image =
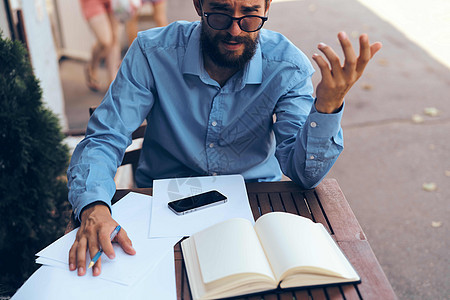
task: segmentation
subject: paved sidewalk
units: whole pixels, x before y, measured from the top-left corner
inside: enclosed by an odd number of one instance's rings
[[[357,1],[318,0],[278,1],[273,2],[266,28],[278,31],[287,36],[310,57],[316,52],[316,45],[321,41],[338,48],[336,33],[343,29],[357,42],[356,35],[365,32],[369,33],[371,40],[383,41],[384,47],[367,68],[364,76],[353,88],[347,98],[343,123],[345,142],[345,150],[333,168],[329,176],[337,179],[368,238],[374,251],[400,299],[447,299],[450,294],[448,250],[449,246],[450,184],[450,113],[449,108],[450,70],[432,57],[395,28]],[[87,107],[100,104],[102,95],[90,92],[85,86],[81,62],[66,60],[61,63],[61,74],[66,103],[66,111],[70,129],[83,130],[88,120]],[[168,0],[169,21],[180,20],[198,20],[191,1],[181,0]],[[433,191],[423,190],[423,183],[436,183],[437,189]],[[431,116],[436,110],[425,112],[426,108],[437,108],[437,116]],[[314,77],[316,84],[320,77],[318,71]]]

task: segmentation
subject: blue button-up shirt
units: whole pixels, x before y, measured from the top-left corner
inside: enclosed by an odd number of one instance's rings
[[[164,28],[158,28],[139,33],[124,59],[115,79],[101,103],[89,121],[86,137],[74,151],[68,173],[69,185],[69,199],[77,216],[83,207],[94,201],[103,201],[109,205],[115,190],[114,175],[123,157],[125,149],[131,142],[131,134],[146,118],[147,126],[138,168],[135,175],[137,186],[150,187],[154,179],[164,178],[224,174],[242,174],[246,181],[270,181],[281,180],[281,171],[304,188],[311,188],[318,184],[328,172],[343,148],[341,125],[342,110],[335,114],[322,114],[315,110],[311,77],[314,70],[306,56],[282,35],[268,30],[260,30],[259,42],[255,55],[245,68],[234,75],[222,86],[212,79],[205,70],[200,42],[201,23],[176,22]]]

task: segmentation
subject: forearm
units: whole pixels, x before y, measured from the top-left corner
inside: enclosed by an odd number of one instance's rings
[[[75,151],[68,170],[68,180],[69,192],[68,197],[73,209],[75,215],[78,220],[80,220],[80,214],[85,207],[90,204],[97,201],[103,201],[109,208],[111,204],[110,201],[115,192],[115,186],[114,177],[115,171],[112,171],[117,167],[115,162],[106,163],[107,159],[105,156],[95,155],[80,145],[79,145]],[[83,152],[82,154],[83,158],[79,157],[82,155],[77,152]]]
[[[101,201],[110,207],[110,200],[115,192],[115,185],[114,178],[117,168],[120,164],[125,150],[131,141],[128,132],[121,133],[115,128],[108,126],[109,121],[101,121],[99,116],[95,115],[106,109],[99,106],[90,121],[88,126],[86,138],[78,144],[72,156],[68,171],[69,200],[72,205],[75,216],[79,219],[80,212],[85,206],[97,201]]]
[[[289,139],[278,145],[277,152],[277,157],[280,163],[281,168],[284,174],[303,187],[307,189],[315,187],[326,175],[330,170],[339,155],[343,149],[343,143],[342,130],[340,127],[340,123],[342,116],[342,109],[336,113],[332,114],[323,114],[318,112],[313,105],[310,115],[307,118],[305,123],[301,127],[294,138]]]

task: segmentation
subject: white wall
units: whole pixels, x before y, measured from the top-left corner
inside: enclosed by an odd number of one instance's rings
[[[41,87],[43,91],[43,102],[60,118],[60,123],[63,129],[67,129],[67,122],[64,107],[64,101],[59,72],[58,59],[56,53],[49,19],[46,8],[45,0],[26,0],[22,2],[22,8],[28,44],[31,60],[35,75],[40,81]]]
[[[4,3],[3,1],[0,1],[0,31],[4,32],[2,36],[5,38],[6,37],[10,38],[11,37],[10,35],[9,26],[7,21],[7,17],[5,8]]]
[[[60,25],[60,29],[62,37],[62,47],[59,54],[62,55],[73,58],[87,61],[90,59],[92,47],[95,42],[95,38],[82,14],[80,6],[79,0],[56,0],[57,10],[57,14],[59,15]]]

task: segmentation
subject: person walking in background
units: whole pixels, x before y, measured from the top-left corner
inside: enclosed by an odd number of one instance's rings
[[[92,50],[91,60],[86,64],[85,73],[87,86],[93,91],[100,91],[101,87],[98,78],[98,69],[101,61],[104,59],[107,71],[108,81],[108,85],[115,78],[120,62],[120,48],[118,38],[118,22],[115,18],[112,9],[111,0],[80,0],[82,12],[96,38],[96,42]]]
[[[142,0],[142,5],[147,3],[151,3],[153,7],[153,19],[155,23],[156,27],[163,27],[168,25],[166,10],[166,0]],[[138,21],[139,17],[137,13],[126,23],[126,28],[128,39],[129,47],[137,36],[138,28]]]

